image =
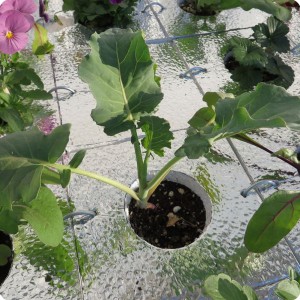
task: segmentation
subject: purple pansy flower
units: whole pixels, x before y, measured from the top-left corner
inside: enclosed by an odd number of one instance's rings
[[[28,41],[28,37],[26,33],[31,29],[31,24],[25,16],[21,13],[17,11],[8,11],[0,15],[0,52],[7,54],[12,54],[17,52],[25,48]]]
[[[2,14],[8,11],[17,11],[23,14],[31,24],[32,26],[34,23],[34,18],[30,15],[33,13],[37,10],[37,7],[33,0],[5,0],[0,6],[0,14]]]

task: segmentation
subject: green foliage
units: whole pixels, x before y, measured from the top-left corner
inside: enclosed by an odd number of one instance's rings
[[[267,24],[262,23],[257,25],[253,27],[253,31],[254,31],[253,35],[256,41],[263,47],[271,49],[275,52],[282,52],[287,53],[290,49],[290,44],[288,39],[286,35],[288,34],[289,30],[288,26],[284,23],[275,18],[267,18]]]
[[[235,98],[227,98],[217,101],[212,107],[208,114],[207,110],[200,109],[192,118],[189,122],[193,129],[190,134],[186,139],[183,146],[175,153],[179,156],[186,156],[190,158],[197,158],[208,152],[212,144],[220,139],[231,137],[260,128],[288,127],[294,130],[300,130],[300,116],[297,112],[300,108],[300,97],[290,96],[283,88],[271,85],[261,83],[257,87],[255,91],[245,93]],[[209,122],[207,121],[209,114]]]
[[[0,191],[1,195],[0,208],[0,229],[9,233],[16,233],[21,220],[26,220],[33,228],[41,240],[48,245],[57,246],[62,237],[63,226],[61,213],[55,201],[55,197],[50,190],[43,186],[43,173],[49,174],[49,170],[45,165],[56,162],[64,152],[67,143],[69,138],[69,125],[64,125],[53,130],[51,134],[47,136],[44,135],[36,129],[24,132],[18,132],[4,137],[0,139],[0,179]],[[60,183],[64,186],[64,178],[62,178]]]
[[[300,287],[299,280],[300,282],[299,274],[296,272],[291,268],[289,268],[289,279],[284,280],[280,282],[277,286],[275,290],[276,295],[281,299],[288,300],[294,300],[298,298],[300,294]]]
[[[44,90],[44,86],[42,81],[35,71],[26,63],[20,60],[20,56],[16,54],[9,59],[6,57],[0,62],[3,67],[3,71],[0,75],[0,134],[3,132],[7,132],[24,130],[25,127],[32,124],[34,117],[42,108],[34,103],[34,100],[45,100],[52,99],[52,95]]]
[[[204,283],[204,292],[210,299],[215,300],[259,300],[255,292],[251,287],[247,286],[242,286],[236,281],[231,279],[228,275],[222,273],[218,275],[212,275],[207,278]],[[277,296],[281,299],[286,300],[293,300],[298,299],[300,293],[299,276],[295,271],[290,268],[289,272],[291,278],[281,281],[276,288],[275,292]]]
[[[240,84],[241,89],[248,90],[260,82],[268,82],[288,88],[294,82],[294,72],[292,68],[284,63],[280,57],[275,52],[287,52],[290,48],[290,44],[286,35],[289,31],[288,26],[279,20],[273,17],[269,17],[266,24],[259,24],[253,27],[253,38],[248,39],[239,37],[232,37],[220,52],[227,53],[224,60],[226,66],[232,74],[231,78]]]
[[[130,30],[123,30],[111,29],[99,35],[97,33],[93,34],[90,42],[91,52],[82,62],[79,67],[79,75],[81,79],[88,83],[91,90],[97,102],[97,106],[92,112],[92,118],[98,124],[104,126],[105,132],[109,135],[113,135],[125,131],[134,127],[134,122],[139,120],[141,114],[153,112],[161,100],[163,96],[160,90],[159,80],[155,75],[155,66],[150,57],[149,51],[142,36],[141,32],[134,33]]]
[[[249,222],[246,230],[244,242],[249,251],[258,253],[263,252],[271,248],[279,242],[284,237],[288,234],[297,223],[300,217],[300,193],[295,191],[279,191],[266,198]]]
[[[269,0],[190,0],[189,2],[193,3],[197,12],[201,14],[201,10],[210,11],[218,11],[222,10],[235,8],[240,7],[245,10],[250,10],[254,8],[258,9],[267,13],[271,14],[277,18],[282,21],[288,21],[291,17],[291,12],[287,8],[280,6],[282,1],[278,0],[277,1]]]
[[[75,21],[84,25],[96,28],[104,28],[107,26],[111,27],[112,26],[125,27],[131,20],[131,16],[134,10],[137,0],[125,0],[120,3],[115,5],[111,4],[109,0],[92,0],[88,1],[84,0],[63,0],[63,11],[74,10],[74,15]]]
[[[148,151],[152,151],[156,154],[160,156],[164,156],[164,148],[171,148],[171,142],[170,142],[173,138],[173,134],[170,130],[170,126],[168,122],[161,118],[154,116],[145,116],[140,118],[139,126],[146,135],[142,140],[142,144],[144,148]]]
[[[3,266],[7,264],[9,260],[9,259],[12,255],[12,251],[11,251],[10,247],[4,244],[0,244],[0,266]]]
[[[228,275],[224,274],[220,274],[216,276],[210,276],[205,280],[204,284],[204,288],[205,294],[214,300],[258,300],[258,299],[253,289],[248,286],[242,286],[236,281],[231,279]]]

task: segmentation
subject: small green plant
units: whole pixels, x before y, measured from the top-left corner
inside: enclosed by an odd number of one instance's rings
[[[251,38],[232,37],[222,49],[222,53],[226,54],[224,61],[226,67],[232,74],[231,78],[236,82],[238,82],[242,90],[247,90],[251,89],[260,82],[268,82],[288,88],[294,82],[294,72],[292,68],[284,63],[277,53],[287,53],[290,49],[290,44],[286,35],[289,31],[288,26],[279,20],[273,17],[269,17],[266,24],[259,24],[253,27],[253,33]]]
[[[228,275],[221,273],[222,274],[209,276],[205,281],[203,286],[205,295],[207,295],[210,299],[215,300],[258,300],[258,297],[254,290],[249,286],[245,285],[243,286],[236,281],[232,279]],[[289,278],[282,281],[278,284],[276,288],[275,293],[280,299],[285,300],[293,300],[298,299],[300,293],[299,274],[291,268],[289,268]]]
[[[114,26],[123,27],[129,23],[136,4],[137,0],[105,0],[101,1],[97,0],[92,0],[88,1],[82,0],[63,0],[63,11],[74,11],[74,17],[75,21],[84,25],[89,26],[96,28],[102,28]]]

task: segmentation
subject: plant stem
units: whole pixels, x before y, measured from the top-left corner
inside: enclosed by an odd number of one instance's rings
[[[117,188],[122,191],[128,194],[134,199],[138,201],[140,200],[138,196],[132,189],[125,185],[116,181],[101,175],[96,174],[91,172],[76,168],[72,168],[68,166],[54,163],[56,164],[43,164],[47,167],[54,168],[58,170],[69,170],[73,173],[91,178],[96,179],[96,180],[101,182],[106,183]]]
[[[173,166],[180,160],[184,157],[176,157],[176,156],[170,160],[154,177],[147,185],[147,199],[146,199],[147,201],[159,184],[160,184],[170,171]],[[145,201],[146,200],[141,197],[141,202]]]
[[[246,135],[243,135],[239,134],[234,137],[242,141],[257,147],[272,155],[273,155],[283,161],[295,168],[298,172],[299,174],[300,172],[300,165],[286,158],[276,154],[272,151],[259,143],[252,139]]]
[[[147,183],[146,179],[147,175],[147,165],[145,165],[143,159],[141,150],[140,143],[137,132],[136,127],[135,127],[131,129],[131,133],[133,141],[134,148],[135,152],[136,160],[138,175],[140,189],[144,189],[145,188]],[[146,168],[146,172],[145,170]]]

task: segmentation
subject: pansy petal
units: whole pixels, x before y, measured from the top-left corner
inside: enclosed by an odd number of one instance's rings
[[[13,0],[7,0],[3,2],[0,6],[0,14],[1,14],[7,11],[13,10],[15,9],[14,4],[15,1]]]
[[[33,0],[15,0],[15,9],[21,12],[26,14],[30,14],[34,13],[37,9],[37,5],[35,4]]]
[[[31,24],[26,17],[22,13],[15,11],[11,12],[7,12],[3,15],[8,14],[10,14],[6,17],[5,26],[9,31],[10,31],[14,33],[19,32],[26,32],[32,28]]]
[[[5,37],[1,36],[0,37],[0,52],[7,54],[13,54],[25,48],[27,44],[28,40],[28,37],[26,33],[16,33],[13,38],[9,39]]]

